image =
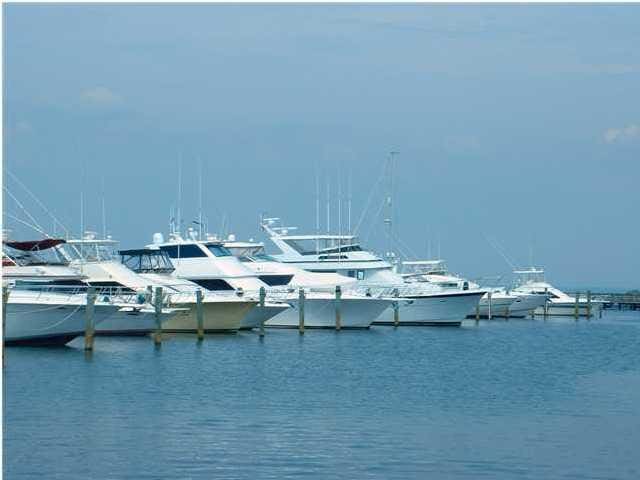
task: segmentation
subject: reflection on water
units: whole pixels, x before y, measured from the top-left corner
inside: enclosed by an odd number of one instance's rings
[[[96,352],[85,358],[80,338],[64,349],[7,349],[5,370],[4,465],[6,478],[297,478],[302,476],[322,478],[479,478],[640,478],[640,355],[640,315],[610,311],[602,320],[525,320],[468,323],[462,328],[375,328],[367,332],[309,331],[302,337],[296,331],[268,330],[264,342],[254,333],[209,336],[200,346],[192,336],[172,336],[157,350],[149,338],[96,338]]]

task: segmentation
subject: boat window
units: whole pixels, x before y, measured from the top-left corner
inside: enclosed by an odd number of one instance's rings
[[[208,290],[213,291],[215,290],[220,291],[226,291],[233,290],[235,289],[224,280],[220,279],[190,279],[191,281]]]
[[[270,286],[277,286],[288,285],[294,275],[262,275],[258,278],[265,283]]]
[[[356,251],[361,251],[360,247],[357,243],[357,239],[354,237],[341,238],[343,237],[331,237],[325,238],[288,239],[282,239],[286,244],[302,255],[312,255],[318,253],[332,253]]]
[[[358,270],[357,273],[357,279],[360,280],[364,280],[365,276],[365,271],[363,270]]]
[[[225,247],[221,245],[206,245],[207,248],[212,252],[214,256],[219,257],[232,256],[232,253]]]
[[[159,248],[164,251],[168,254],[170,258],[174,259],[185,258],[192,258],[207,257],[206,253],[196,244],[179,244],[175,245],[164,245]]]
[[[121,262],[130,269],[137,273],[171,273],[174,269],[166,252],[161,250],[130,250],[121,252]]]

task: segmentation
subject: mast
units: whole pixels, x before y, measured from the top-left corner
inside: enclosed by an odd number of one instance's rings
[[[180,153],[179,157],[178,168],[178,192],[176,220],[178,233],[181,234],[181,209],[182,187],[182,156]]]
[[[330,234],[330,184],[329,175],[327,175],[327,179],[326,192],[327,195],[326,200],[326,208],[327,222],[326,226],[327,234]]]
[[[393,177],[395,156],[400,153],[396,151],[391,151],[389,155],[387,172],[388,178],[387,195],[385,201],[386,213],[384,221],[386,226],[388,246],[386,255],[395,265],[393,236],[393,207],[394,209],[393,200]]]
[[[338,177],[337,179],[338,205],[338,260],[340,264],[341,253],[341,249],[342,239],[340,238],[342,234],[342,227],[341,223],[342,219],[342,191],[340,170],[340,166],[338,163],[337,170]]]
[[[351,165],[348,173],[347,200],[348,230],[348,234],[351,235],[351,220],[352,186],[352,170]]]
[[[318,167],[317,160],[314,162],[315,170],[315,194],[316,224],[316,236],[320,234],[321,229],[320,222],[320,184]],[[315,242],[316,246],[316,256],[319,252],[319,239],[317,237]]]

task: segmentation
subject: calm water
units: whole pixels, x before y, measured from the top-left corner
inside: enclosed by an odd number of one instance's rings
[[[457,328],[376,328],[368,332],[309,331],[301,338],[296,331],[269,330],[263,343],[255,333],[210,337],[199,347],[192,337],[172,337],[156,352],[150,339],[97,339],[95,354],[88,360],[81,348],[47,349],[7,349],[4,376],[4,478],[300,478],[428,478],[467,479],[561,478],[640,479],[640,314],[608,312],[602,320],[496,321]]]

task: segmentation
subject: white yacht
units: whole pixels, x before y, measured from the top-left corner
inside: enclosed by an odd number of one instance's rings
[[[261,286],[267,289],[268,285],[259,280],[253,272],[248,269],[223,246],[221,242],[209,235],[206,240],[198,240],[198,234],[194,229],[190,228],[187,233],[187,238],[183,238],[178,232],[171,233],[166,241],[160,233],[153,234],[153,243],[145,248],[160,250],[167,254],[174,269],[174,274],[180,278],[186,279],[195,283],[212,294],[226,298],[236,298],[251,302],[255,305],[259,303],[259,293]],[[263,305],[257,305],[244,315],[240,325],[240,329],[251,329],[259,326],[291,306],[287,303],[268,298]]]
[[[298,294],[301,287],[305,293],[305,327],[314,328],[336,328],[336,302],[335,293],[337,285],[346,289],[340,300],[340,315],[342,328],[369,328],[375,318],[388,308],[393,299],[387,298],[378,298],[350,292],[347,286],[355,284],[356,280],[333,273],[325,273],[309,272],[290,264],[284,264],[266,254],[262,243],[235,241],[234,236],[224,242],[224,247],[238,257],[243,264],[257,275],[259,279],[271,287],[271,293],[290,303],[293,307],[277,315],[267,322],[267,326],[288,328],[297,327],[299,322]]]
[[[94,232],[87,232],[82,239],[71,239],[58,247],[68,261],[87,277],[87,283],[113,295],[132,294],[142,299],[150,297],[158,286],[163,288],[164,303],[169,307],[176,309],[176,314],[162,323],[163,331],[174,333],[192,333],[197,330],[196,291],[201,288],[194,283],[171,274],[174,269],[166,253],[158,250],[141,249],[120,251],[120,261],[116,253],[118,242],[111,238],[99,239]],[[205,333],[234,332],[241,328],[242,320],[258,302],[247,298],[217,295],[203,291],[203,315],[204,329]],[[113,335],[134,333],[131,326],[115,319],[107,319],[96,333]],[[155,318],[150,316],[147,331],[155,329]]]
[[[530,267],[529,269],[518,270],[514,271],[515,281],[515,287],[512,291],[518,294],[526,294],[547,299],[545,303],[535,309],[534,314],[538,315],[567,316],[575,316],[576,302],[576,298],[565,293],[545,281],[543,268]],[[591,299],[590,310],[588,300],[583,296],[578,299],[578,316],[598,315],[604,303]]]
[[[489,289],[491,293],[491,300],[488,293],[483,296],[478,305],[478,315],[483,318],[490,317],[506,317],[523,318],[529,315],[538,307],[544,304],[545,298],[539,296],[509,291],[503,287]],[[446,289],[450,288],[459,289],[480,288],[478,284],[455,275],[449,272],[443,260],[419,260],[415,261],[406,261],[402,263],[402,274],[407,282],[427,281]],[[476,309],[467,316],[475,317]]]
[[[281,253],[273,256],[280,262],[298,267],[313,272],[334,273],[354,281],[351,291],[375,296],[396,298],[399,311],[399,325],[459,325],[469,312],[474,309],[486,291],[478,289],[458,290],[446,290],[432,284],[424,283],[407,283],[400,275],[395,272],[391,264],[362,248],[356,236],[350,235],[290,235],[289,231],[296,227],[285,228],[276,226],[279,218],[263,219],[262,228]],[[388,307],[372,324],[387,325],[394,324],[394,310]]]
[[[17,242],[5,241],[3,252],[3,285],[9,286],[9,295],[6,307],[5,344],[10,345],[64,345],[76,337],[84,334],[86,322],[86,277],[60,260],[55,248],[66,241],[59,239],[46,239],[37,241]],[[134,317],[153,317],[154,311],[148,304],[141,304],[123,299],[105,298],[98,293],[94,307],[94,323],[96,331],[111,318],[135,324]],[[167,316],[170,312],[164,310],[163,315]]]

